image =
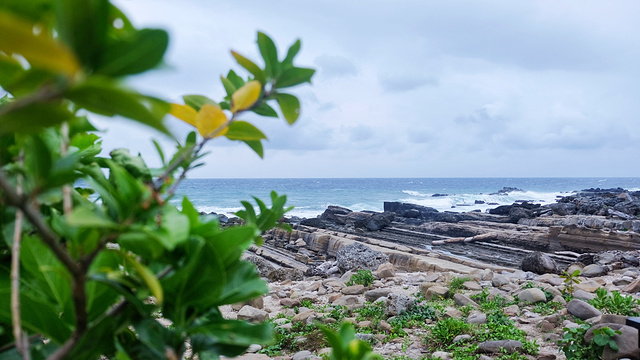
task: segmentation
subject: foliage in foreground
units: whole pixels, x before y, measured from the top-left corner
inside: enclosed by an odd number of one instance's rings
[[[218,137],[244,142],[262,158],[264,134],[252,124],[240,119],[249,112],[268,117],[278,117],[274,104],[289,125],[299,118],[300,103],[296,97],[281,90],[310,81],[315,70],[295,66],[293,62],[301,46],[297,40],[281,59],[271,38],[258,32],[258,45],[264,67],[233,51],[232,56],[250,75],[244,78],[232,70],[221,79],[227,95],[219,102],[202,95],[184,95],[184,104],[171,104],[123,86],[123,78],[143,73],[161,64],[169,41],[166,31],[158,29],[136,29],[119,9],[105,0],[39,0],[35,2],[7,1],[0,3],[0,88],[9,94],[0,99],[0,340],[0,358],[96,359],[102,355],[120,359],[181,359],[187,340],[201,360],[241,354],[250,344],[268,342],[272,337],[271,325],[222,319],[220,305],[244,302],[269,290],[251,263],[241,260],[241,254],[268,229],[274,227],[286,210],[286,197],[272,192],[270,207],[256,197],[259,213],[249,202],[243,202],[243,225],[222,230],[216,220],[204,220],[185,196],[179,208],[170,204],[178,185],[191,169],[200,165],[204,144]],[[177,140],[176,153],[166,154],[155,142],[162,164],[159,169],[149,169],[140,155],[132,155],[127,149],[116,149],[103,157],[100,138],[87,117],[92,113],[107,116],[120,116],[149,126],[172,137],[162,121],[168,112],[196,128],[184,141]],[[172,326],[162,326],[157,317],[170,321]]]

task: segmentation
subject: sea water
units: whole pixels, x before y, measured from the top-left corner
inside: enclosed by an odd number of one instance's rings
[[[424,205],[438,210],[459,212],[475,210],[485,211],[496,206],[511,204],[520,199],[541,204],[554,203],[558,198],[586,188],[622,188],[635,191],[640,190],[640,178],[315,178],[290,178],[286,179],[266,178],[264,179],[187,179],[182,182],[172,203],[179,205],[183,195],[186,195],[199,211],[220,213],[229,215],[241,208],[240,200],[252,200],[253,195],[270,204],[270,193],[273,189],[279,194],[287,194],[288,204],[295,207],[288,215],[303,217],[314,217],[320,214],[330,205],[342,206],[355,211],[367,210],[383,211],[383,202],[388,201],[396,201]],[[505,194],[496,194],[505,187],[521,189]]]

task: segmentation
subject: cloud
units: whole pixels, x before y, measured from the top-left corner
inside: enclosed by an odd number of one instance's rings
[[[328,78],[350,76],[355,76],[358,72],[356,65],[350,60],[344,57],[338,56],[333,56],[324,54],[315,58],[315,64],[320,67],[319,75]]]
[[[380,76],[379,79],[380,84],[385,91],[390,92],[405,92],[414,90],[426,86],[438,86],[439,82],[435,77],[413,76],[409,75],[395,76],[385,74]]]
[[[369,126],[360,124],[354,127],[349,130],[349,140],[353,142],[361,142],[372,139],[374,135],[374,130]]]

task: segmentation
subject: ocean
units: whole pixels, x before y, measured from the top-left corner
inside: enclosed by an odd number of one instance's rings
[[[542,204],[554,203],[558,197],[569,195],[573,192],[589,188],[622,188],[635,191],[640,190],[640,178],[315,178],[290,178],[286,179],[266,178],[264,179],[187,179],[182,182],[172,203],[178,205],[182,202],[182,195],[186,195],[200,212],[214,212],[229,215],[241,208],[240,200],[250,200],[255,196],[270,204],[270,190],[287,195],[287,203],[295,207],[288,215],[310,218],[319,215],[330,205],[337,205],[356,211],[367,210],[382,211],[384,201],[396,201],[417,204],[432,207],[440,211],[448,211],[461,212],[475,210],[483,211],[501,205],[508,205],[520,199]],[[495,194],[505,187],[521,189],[507,194]]]

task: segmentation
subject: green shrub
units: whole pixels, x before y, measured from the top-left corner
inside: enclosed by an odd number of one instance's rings
[[[371,286],[375,280],[374,276],[370,270],[366,270],[360,269],[357,273],[352,275],[350,279],[346,284],[347,286],[351,286],[355,284],[359,284],[364,286],[367,287]]]
[[[582,324],[575,328],[564,328],[564,337],[558,343],[568,360],[596,360],[601,359],[604,348],[608,347],[615,351],[618,351],[618,346],[613,339],[616,334],[621,334],[621,331],[615,331],[607,327],[594,330],[594,336],[591,342],[585,343],[584,336],[591,326],[588,324]]]
[[[596,291],[596,297],[590,301],[590,304],[606,313],[628,316],[639,316],[638,307],[640,305],[640,301],[629,295],[625,296],[616,291],[609,293],[605,288],[601,288]]]
[[[169,39],[164,29],[136,29],[124,14],[107,0],[0,1],[0,87],[8,94],[0,98],[0,269],[0,358],[95,359],[99,358],[138,359],[182,358],[189,341],[193,354],[201,359],[240,355],[251,344],[268,342],[273,336],[272,325],[224,319],[218,307],[247,301],[268,291],[267,285],[259,276],[254,265],[241,259],[241,254],[253,244],[262,244],[261,233],[276,226],[287,211],[286,196],[270,193],[271,206],[254,197],[255,205],[244,200],[238,214],[244,224],[222,229],[217,220],[202,217],[186,196],[178,206],[173,205],[176,189],[193,168],[201,166],[206,144],[221,137],[245,143],[262,158],[265,134],[249,122],[239,120],[251,113],[278,118],[277,107],[288,125],[299,118],[300,101],[284,89],[310,81],[315,70],[295,66],[293,62],[301,46],[297,40],[282,60],[274,43],[265,33],[258,32],[257,41],[263,67],[235,52],[231,54],[243,70],[220,77],[226,95],[217,100],[201,95],[183,95],[184,104],[172,104],[124,86],[128,77],[144,73],[162,64]],[[89,119],[95,114],[121,117],[150,127],[176,140],[176,149],[168,154],[154,141],[162,165],[149,169],[141,155],[133,155],[126,149],[109,149],[103,157],[102,141]],[[162,122],[168,113],[195,127],[184,139],[177,139]],[[173,323],[168,328],[159,323],[159,316]]]

